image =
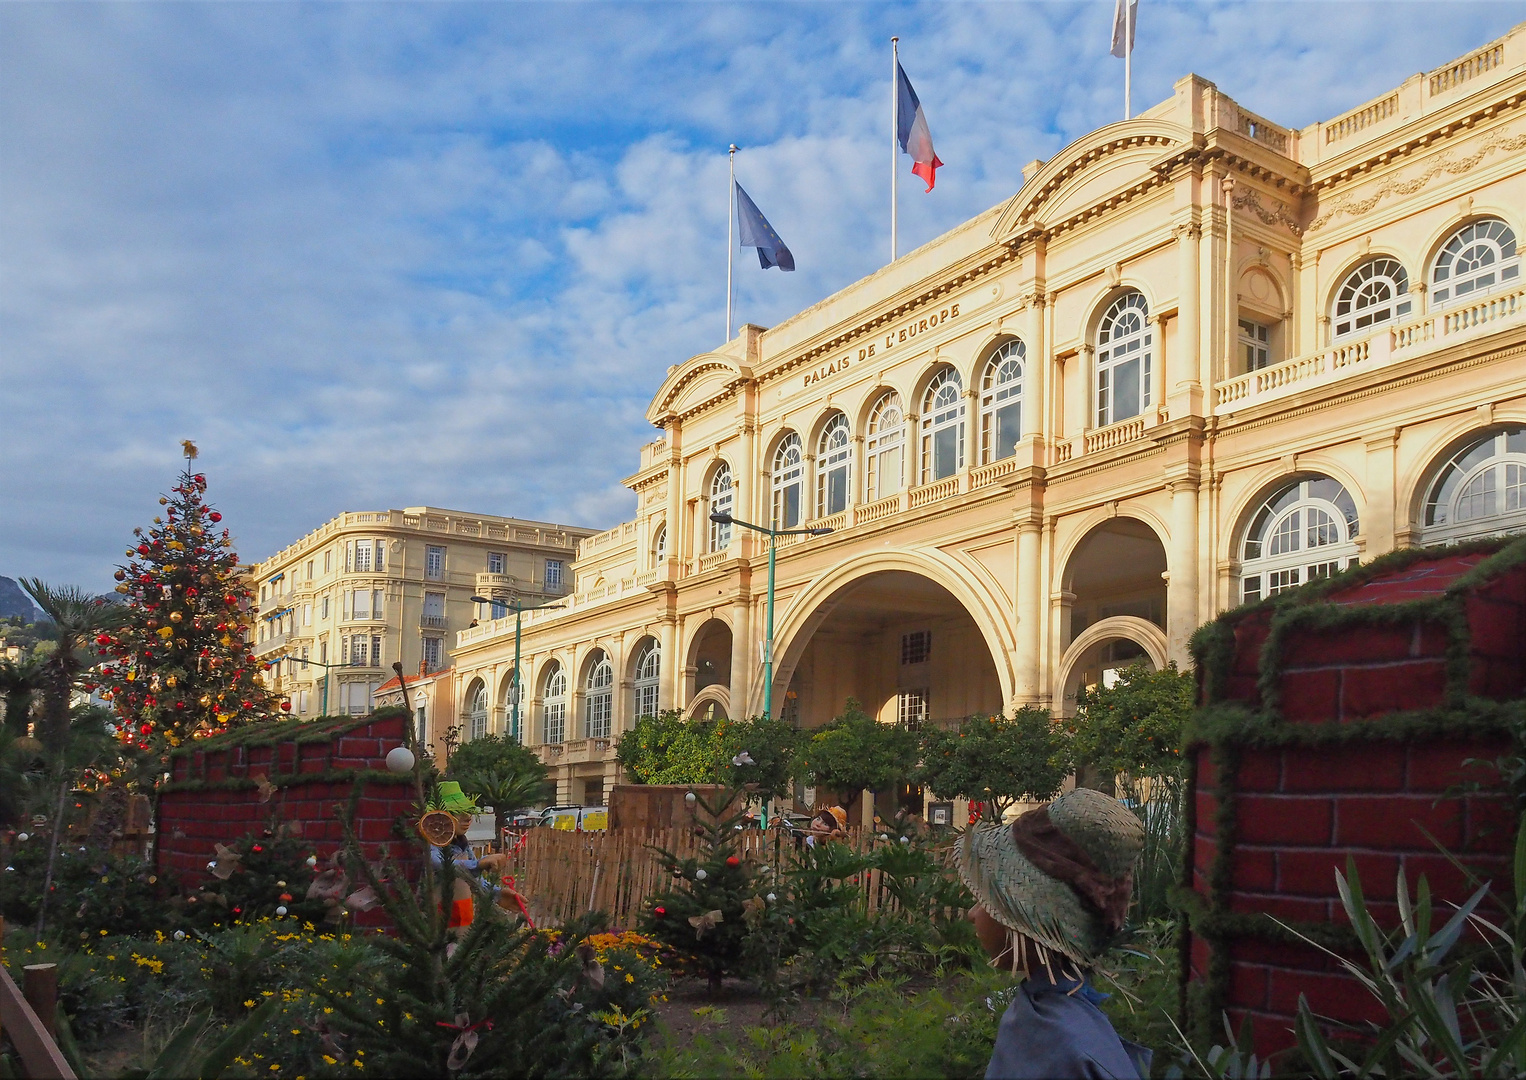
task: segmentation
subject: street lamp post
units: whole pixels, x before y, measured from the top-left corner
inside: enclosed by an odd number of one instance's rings
[[[469,598],[474,602],[488,604],[490,618],[492,605],[501,603],[507,606],[512,606],[516,614],[513,687],[513,701],[511,731],[516,741],[522,742],[519,727],[522,691],[520,664],[522,617],[524,610],[536,610],[566,607],[563,603],[536,605],[527,609],[518,601],[499,601],[476,595]]]
[[[785,535],[803,535],[820,536],[833,532],[830,528],[777,529],[764,527],[737,519],[725,512],[710,513],[710,520],[718,524],[739,526],[769,536],[769,542],[764,651],[764,703],[763,714],[772,719],[773,651],[776,553],[776,538]]]
[[[343,664],[336,665],[287,654],[266,662],[268,666],[277,663],[281,660],[288,660],[305,666],[309,664],[325,668],[325,677],[323,681],[320,708],[320,714],[326,716],[329,685],[331,677],[330,673],[332,668],[350,666]]]

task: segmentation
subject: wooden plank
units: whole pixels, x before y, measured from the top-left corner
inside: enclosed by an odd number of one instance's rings
[[[19,1053],[25,1075],[36,1080],[76,1080],[75,1075],[46,1028],[6,970],[0,966],[0,1023]]]

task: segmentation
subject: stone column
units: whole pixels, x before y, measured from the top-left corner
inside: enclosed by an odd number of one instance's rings
[[[1199,489],[1196,467],[1190,467],[1167,479],[1172,498],[1171,548],[1168,559],[1167,618],[1168,657],[1185,670],[1189,664],[1188,642],[1198,623],[1199,606],[1198,601],[1199,572],[1198,541],[1199,517],[1198,513]]]
[[[678,637],[676,620],[666,616],[657,631],[661,652],[659,669],[658,702],[659,711],[679,708],[680,684],[682,666],[678,651]]]
[[[687,553],[690,549],[686,542],[683,518],[684,496],[684,469],[681,448],[681,423],[673,418],[666,427],[668,464],[666,525],[668,542],[668,555],[681,561],[687,558]]]
[[[1177,226],[1175,230],[1178,257],[1179,299],[1177,346],[1168,380],[1168,388],[1171,416],[1203,415],[1212,408],[1204,401],[1201,365],[1200,267],[1201,228],[1196,222]]]
[[[1042,593],[1044,582],[1041,560],[1041,516],[1026,509],[1018,512],[1017,531],[1017,601],[1015,637],[1017,684],[1016,690],[1019,704],[1031,704],[1039,701],[1042,693],[1040,680],[1041,658],[1040,621],[1042,617]]]
[[[732,609],[732,630],[733,636],[730,679],[730,716],[734,719],[750,716],[752,711],[749,706],[749,691],[753,674],[759,670],[757,653],[750,646],[752,640],[749,593],[744,587],[734,602]]]
[[[1408,538],[1407,508],[1397,505],[1395,454],[1399,433],[1398,429],[1389,429],[1369,435],[1364,440],[1366,451],[1366,472],[1365,483],[1366,509],[1360,524],[1360,534],[1366,538],[1364,554],[1368,559],[1395,549],[1397,534],[1402,530]]]
[[[1045,332],[1046,298],[1041,286],[1037,285],[1029,298],[1022,325],[1022,332],[1026,349],[1021,418],[1021,433],[1024,438],[1035,436],[1045,439],[1049,438],[1048,419],[1045,406],[1050,360]]]

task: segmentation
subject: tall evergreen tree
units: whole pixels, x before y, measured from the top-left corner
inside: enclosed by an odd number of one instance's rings
[[[96,636],[99,655],[108,658],[101,670],[101,687],[123,722],[122,738],[144,749],[155,748],[158,740],[173,746],[194,735],[219,733],[234,725],[270,719],[277,713],[272,695],[258,681],[259,666],[245,640],[252,595],[237,573],[238,560],[228,528],[217,528],[223,516],[205,502],[206,476],[190,471],[196,448],[187,442],[187,464],[170,496],[159,498],[166,511],[148,527],[133,530],[138,543],[127,551],[129,561],[116,571],[117,591],[128,598],[129,620],[121,630]]]

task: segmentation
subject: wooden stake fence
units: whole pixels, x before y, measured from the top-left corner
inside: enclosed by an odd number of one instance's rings
[[[665,849],[681,859],[698,856],[699,838],[688,828],[577,833],[544,828],[531,829],[513,858],[511,871],[537,925],[555,926],[589,911],[604,911],[613,929],[633,929],[644,902],[650,897],[671,890],[677,882],[664,867],[656,849]],[[746,862],[771,866],[778,875],[792,865],[797,839],[774,830],[747,829],[738,835],[737,854]],[[877,870],[866,870],[849,880],[860,889],[865,909],[871,913],[895,906]],[[860,830],[849,830],[845,842],[856,852],[862,853],[888,843]]]

